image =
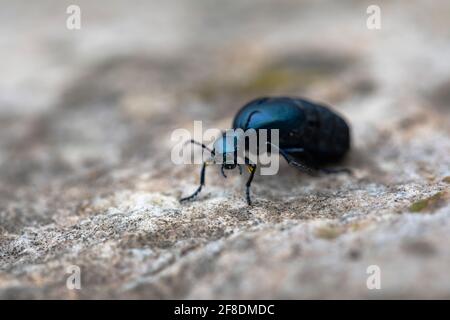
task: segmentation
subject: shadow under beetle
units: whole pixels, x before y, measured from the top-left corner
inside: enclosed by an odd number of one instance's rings
[[[268,142],[271,148],[276,148],[279,153],[289,164],[302,171],[312,175],[318,172],[328,173],[351,172],[347,169],[336,169],[324,168],[325,164],[340,161],[350,148],[350,130],[346,122],[337,114],[324,106],[301,98],[281,97],[262,97],[251,101],[242,107],[233,120],[233,129],[255,129],[257,133],[259,129],[279,129],[279,147]],[[242,175],[241,165],[237,163],[237,141],[240,137],[236,136],[232,139],[225,139],[225,133],[215,141],[213,150],[194,140],[187,141],[197,145],[210,152],[214,158],[223,157],[224,160],[221,167],[221,173],[226,178],[224,169],[229,170],[238,167]],[[246,184],[246,198],[248,205],[251,205],[250,188],[257,167],[257,163],[251,163],[246,157],[245,164],[250,174]],[[204,162],[201,169],[200,178],[200,185],[192,195],[182,198],[180,202],[191,200],[199,194],[205,184],[205,170],[208,163]],[[231,158],[236,160],[234,162],[226,161]]]

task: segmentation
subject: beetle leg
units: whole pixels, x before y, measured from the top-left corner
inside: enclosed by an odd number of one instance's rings
[[[250,197],[250,187],[256,171],[256,165],[251,164],[246,166],[250,172],[250,175],[247,181],[246,186],[246,196],[247,204],[250,205],[252,204]]]
[[[321,173],[330,174],[346,173],[347,174],[352,175],[352,171],[350,169],[346,168],[315,168],[317,169],[312,169],[321,172]],[[308,155],[303,148],[287,148],[289,149],[284,149],[282,150],[286,153],[301,153],[305,155],[305,156],[309,156]]]
[[[288,163],[290,165],[298,169],[303,172],[313,175],[315,174],[315,169],[314,169],[303,164],[297,161],[290,156],[286,154],[281,153],[285,159]]]
[[[354,173],[349,169],[347,168],[320,168],[319,171],[326,174],[332,174],[345,173],[351,175]]]
[[[227,177],[224,171],[224,165],[222,165],[221,168],[221,173],[224,178],[228,178]]]
[[[286,148],[288,149],[284,149],[282,150],[288,153],[305,153],[305,152],[304,148]]]
[[[314,169],[322,173],[328,174],[332,174],[345,173],[351,175],[353,174],[351,170],[347,168],[318,168]],[[287,149],[283,149],[284,152],[291,153],[301,153],[309,158],[310,158],[309,154],[302,148],[289,148]]]
[[[346,174],[352,175],[352,171],[350,169],[346,168],[315,168],[315,170],[320,172],[322,173],[329,174],[348,173]],[[289,153],[303,153],[301,154],[307,157],[310,158],[309,154],[302,148],[289,148],[287,149],[283,149],[284,152]]]
[[[201,169],[200,180],[200,185],[195,192],[191,195],[187,197],[182,198],[179,200],[180,202],[192,200],[194,198],[199,194],[205,184],[205,171],[207,163],[205,162],[204,162]]]
[[[288,154],[288,152],[269,142],[266,143],[269,144],[274,148],[278,150],[278,151],[288,163],[290,165],[298,169],[311,175],[313,175],[314,174],[316,170],[310,167],[295,160],[292,156]],[[303,148],[296,148],[297,149],[299,150]]]

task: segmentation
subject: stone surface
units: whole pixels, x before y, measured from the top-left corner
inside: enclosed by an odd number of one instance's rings
[[[450,298],[450,120],[450,26],[448,1],[378,2],[382,11],[382,29],[366,29],[367,3],[359,1],[337,2],[289,1],[210,2],[78,1],[82,10],[82,30],[69,32],[65,27],[67,1],[54,1],[17,1],[2,4],[0,36],[0,183],[0,297],[4,299],[23,298],[290,298]],[[353,169],[354,175],[309,177],[283,164],[277,176],[256,176],[253,187],[254,207],[247,207],[244,201],[244,179],[235,172],[223,180],[216,168],[208,168],[206,188],[196,202],[180,205],[178,199],[194,190],[198,182],[198,165],[177,166],[170,161],[171,133],[175,128],[192,128],[194,120],[202,120],[205,127],[227,128],[239,106],[258,95],[301,95],[333,106],[352,123],[353,150],[343,165]],[[72,264],[81,268],[81,290],[69,290],[66,286],[67,270]],[[381,271],[381,290],[367,289],[367,267],[377,265]]]

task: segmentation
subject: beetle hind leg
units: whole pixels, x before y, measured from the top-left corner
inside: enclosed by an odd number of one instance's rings
[[[317,170],[297,161],[293,156],[288,153],[289,151],[292,152],[304,152],[304,148],[299,148],[283,150],[274,144],[269,142],[268,143],[271,147],[276,149],[287,162],[290,165],[294,167],[303,172],[307,173],[311,175],[315,175]]]
[[[329,174],[334,174],[345,173],[349,175],[353,175],[353,173],[351,169],[345,168],[321,168],[318,170],[322,173]]]

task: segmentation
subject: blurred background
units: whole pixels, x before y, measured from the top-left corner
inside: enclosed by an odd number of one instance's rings
[[[450,35],[450,1],[255,1],[68,1],[42,0],[33,2],[1,0],[0,19],[0,298],[96,298],[100,297],[175,298],[208,298],[449,297],[450,281],[447,270],[450,252],[444,245],[450,238],[448,187],[450,180]],[[180,207],[176,199],[193,191],[198,183],[198,166],[175,166],[170,162],[171,132],[177,128],[192,128],[194,120],[202,120],[204,127],[228,128],[236,111],[252,98],[269,95],[301,96],[333,106],[352,126],[353,150],[344,164],[355,171],[355,177],[336,176],[313,179],[284,166],[278,177],[257,177],[254,186],[255,208],[247,209],[243,197],[243,181],[236,175],[224,181],[213,168],[207,174],[207,189],[197,202]],[[370,264],[384,265],[384,290],[373,292],[366,288],[366,267]],[[74,264],[81,266],[83,289],[71,291],[65,287],[65,266]],[[66,7],[74,4],[81,8],[81,30],[68,30]],[[381,10],[381,29],[368,29],[368,5],[378,5]],[[418,292],[418,283],[429,286]]]

